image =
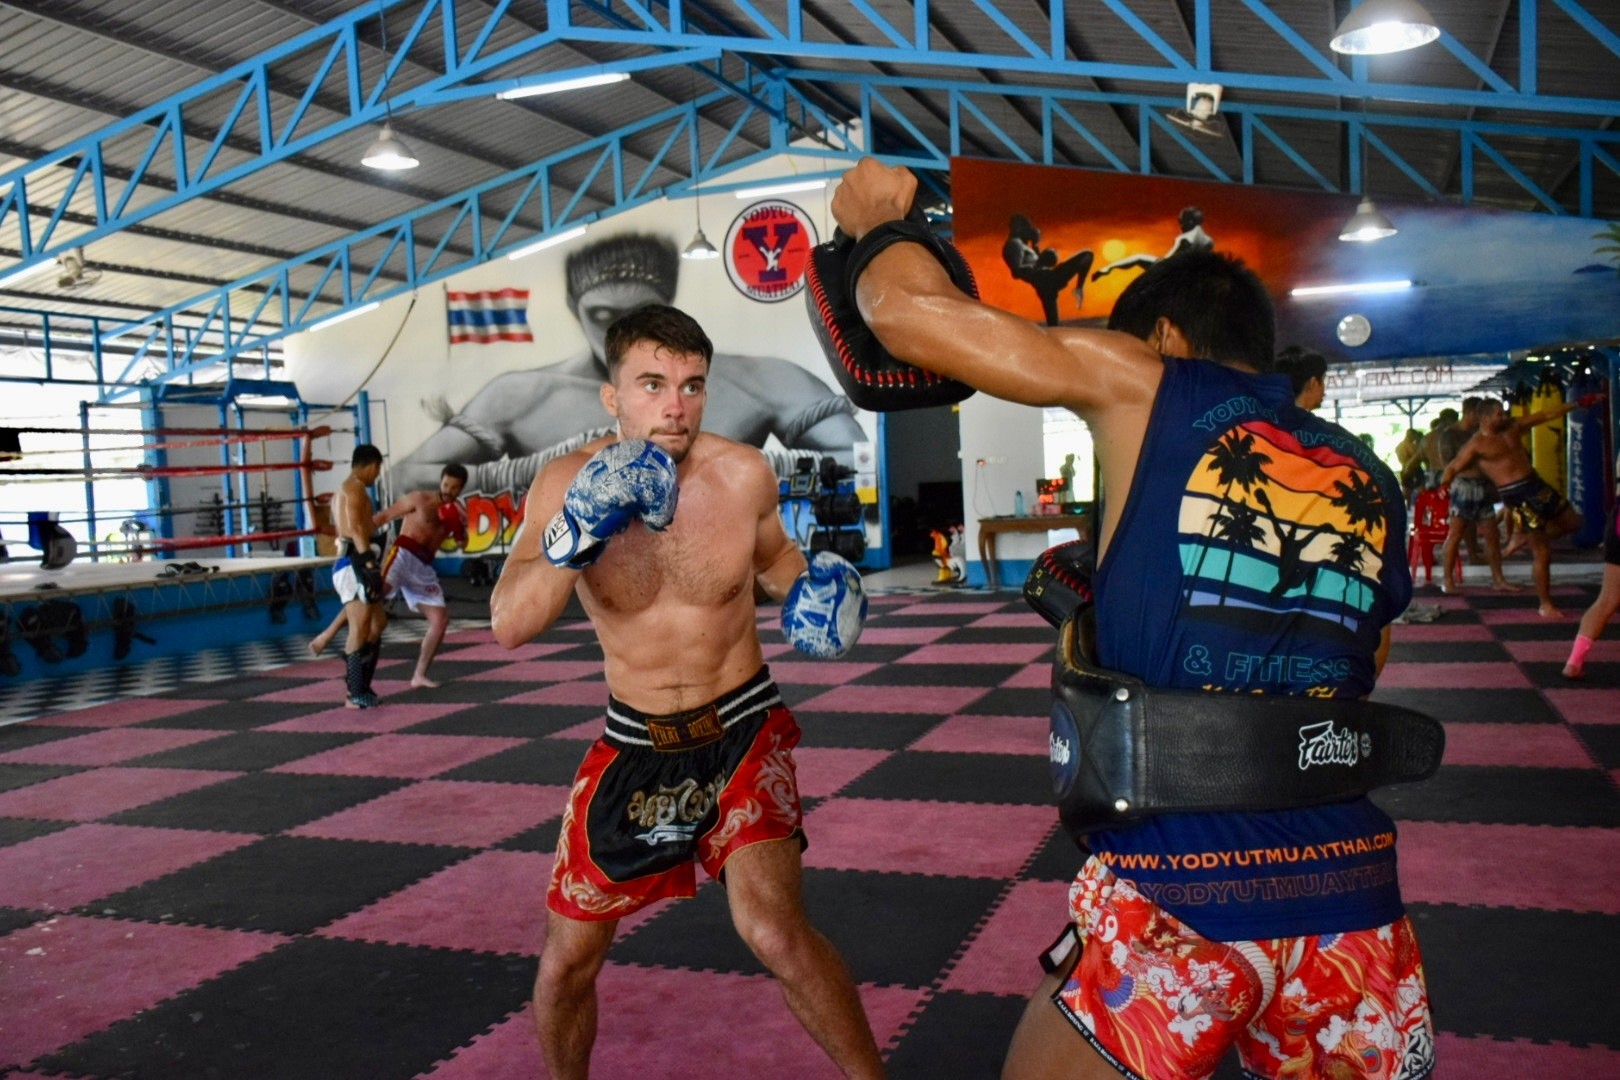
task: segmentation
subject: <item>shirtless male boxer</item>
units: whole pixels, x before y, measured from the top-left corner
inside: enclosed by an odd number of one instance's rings
[[[1519,587],[1508,582],[1503,573],[1501,543],[1496,514],[1497,489],[1479,469],[1477,463],[1458,472],[1451,481],[1448,520],[1448,533],[1443,548],[1441,591],[1450,594],[1457,593],[1453,576],[1460,541],[1472,539],[1483,548],[1490,570],[1493,588],[1499,591],[1517,591]],[[1462,400],[1462,420],[1439,433],[1440,452],[1449,464],[1479,429],[1482,397],[1469,397]]]
[[[347,707],[370,708],[379,704],[371,685],[380,652],[380,639],[385,619],[382,606],[385,590],[381,567],[381,553],[371,543],[376,527],[368,488],[377,482],[383,460],[380,449],[370,444],[358,444],[352,454],[350,475],[342,482],[334,501],[334,517],[338,538],[338,556],[333,568],[333,584],[342,605],[348,632],[345,648]]]
[[[1521,438],[1523,432],[1601,399],[1584,398],[1519,418],[1507,413],[1501,401],[1486,399],[1480,407],[1479,428],[1442,472],[1440,480],[1442,487],[1474,467],[1496,486],[1497,493],[1511,513],[1516,513],[1532,551],[1533,579],[1538,597],[1540,614],[1549,619],[1563,616],[1550,595],[1550,542],[1581,527],[1582,515],[1536,473]],[[1504,555],[1511,555],[1517,548],[1510,544]]]
[[[467,539],[466,513],[457,500],[468,476],[466,468],[452,462],[443,467],[437,491],[414,491],[373,516],[374,525],[379,528],[398,518],[402,520],[400,532],[384,559],[383,573],[388,599],[400,593],[412,611],[421,613],[429,624],[409,686],[417,688],[435,688],[440,684],[428,678],[427,671],[442,642],[448,623],[445,597],[432,564],[445,539],[451,537],[464,549]],[[309,648],[317,656],[321,654],[347,616],[342,611],[326,630],[312,639]],[[378,637],[386,626],[387,616],[385,610],[375,631]]]
[[[1140,679],[1146,687],[1206,691],[1230,720],[1254,694],[1355,698],[1369,694],[1388,643],[1388,624],[1408,603],[1412,587],[1404,556],[1404,505],[1393,475],[1359,439],[1296,406],[1286,378],[1261,374],[1275,352],[1272,308],[1264,286],[1242,263],[1215,252],[1188,252],[1152,264],[1120,295],[1107,329],[1046,328],[973,300],[956,288],[927,242],[903,221],[917,186],[911,172],[865,159],[846,175],[831,204],[839,226],[857,241],[855,293],[860,316],[892,356],[1010,401],[1074,410],[1093,431],[1106,493],[1093,586],[1097,666]],[[1070,891],[1070,927],[1047,954],[1050,970],[1013,1036],[1003,1074],[1007,1078],[1203,1079],[1234,1045],[1252,1077],[1419,1079],[1432,1073],[1433,1036],[1416,939],[1396,886],[1392,821],[1364,796],[1288,810],[1157,813],[1084,833],[1091,856]],[[1308,765],[1318,751],[1301,730],[1300,757]]]
[[[778,980],[791,1012],[848,1077],[880,1077],[883,1066],[851,976],[832,944],[808,923],[801,897],[802,824],[792,751],[801,733],[764,667],[755,618],[755,585],[782,604],[783,632],[793,645],[816,656],[840,656],[857,638],[867,605],[857,572],[838,556],[820,552],[810,564],[786,535],[779,515],[777,477],[759,450],[700,430],[713,345],[695,321],[675,308],[652,304],[619,317],[606,335],[607,378],[599,397],[618,430],[542,467],[530,491],[528,512],[490,601],[495,637],[511,649],[548,630],[576,592],[602,644],[609,697],[605,729],[580,766],[561,828],[548,895],[547,931],[534,991],[534,1009],[546,1067],[556,1080],[586,1077],[598,1019],[595,983],[620,919],[659,899],[695,894],[694,859],[724,884],[734,923],[743,941]]]

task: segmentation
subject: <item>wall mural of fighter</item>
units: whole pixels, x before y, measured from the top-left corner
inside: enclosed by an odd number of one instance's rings
[[[607,374],[601,350],[608,325],[621,314],[647,303],[672,303],[681,266],[675,240],[661,235],[631,233],[607,237],[577,249],[565,261],[567,304],[585,338],[586,349],[571,358],[539,368],[505,373],[492,378],[458,411],[441,400],[434,412],[442,427],[392,466],[391,482],[402,491],[433,484],[445,463],[457,462],[469,468],[468,492],[490,496],[510,518],[542,464],[608,432],[613,424],[598,396]],[[853,445],[868,438],[856,421],[852,404],[814,373],[784,358],[716,353],[710,369],[706,429],[765,450],[782,478],[793,474],[796,457],[829,455],[846,467],[853,459]],[[780,447],[765,445],[773,436]]]

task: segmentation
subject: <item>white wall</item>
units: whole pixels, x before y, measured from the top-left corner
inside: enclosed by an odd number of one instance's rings
[[[966,548],[971,560],[977,558],[978,518],[1014,514],[1015,491],[1023,490],[1027,510],[1034,504],[1034,480],[1045,474],[1042,414],[1038,408],[1010,403],[979,393],[963,402],[960,411],[962,468],[967,529]],[[1047,533],[998,535],[997,559],[1033,559],[1050,544]]]

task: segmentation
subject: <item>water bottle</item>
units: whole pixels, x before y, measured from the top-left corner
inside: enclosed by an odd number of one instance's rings
[[[1020,517],[1025,515],[1025,504],[1023,492],[1020,490],[1015,491],[1015,499],[1014,503],[1015,515]]]

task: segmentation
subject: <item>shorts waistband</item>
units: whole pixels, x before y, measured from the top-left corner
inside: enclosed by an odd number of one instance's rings
[[[750,679],[706,705],[677,714],[662,716],[644,713],[610,696],[604,737],[607,741],[626,746],[653,749],[686,749],[717,738],[732,726],[758,714],[783,704],[781,696],[770,677],[768,667],[763,667]]]
[[[426,565],[434,560],[434,552],[429,550],[422,542],[401,533],[394,541],[396,547],[410,553]]]
[[[1534,472],[1522,478],[1500,486],[1498,486],[1498,493],[1503,496],[1516,495],[1527,492],[1532,492],[1539,489],[1541,478]]]

